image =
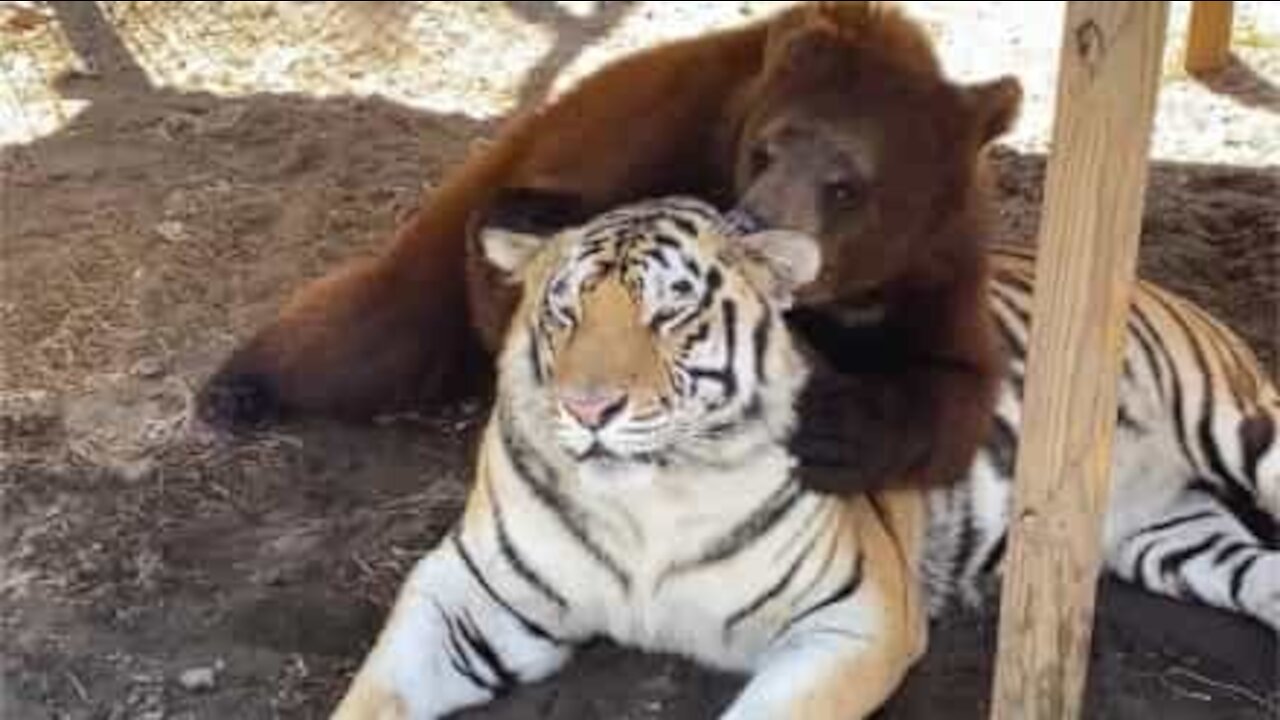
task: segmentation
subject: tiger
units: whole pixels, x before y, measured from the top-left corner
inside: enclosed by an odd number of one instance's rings
[[[981,602],[981,587],[1000,571],[1005,548],[1033,286],[1033,257],[1012,249],[994,249],[989,294],[1010,358],[991,437],[966,476],[953,486],[842,496],[808,491],[798,483],[788,444],[809,367],[804,346],[786,325],[793,293],[817,274],[822,259],[812,238],[782,230],[754,231],[698,199],[674,196],[638,201],[549,234],[491,224],[478,233],[485,257],[523,290],[498,360],[495,400],[479,441],[474,482],[458,522],[409,572],[381,629],[334,711],[333,718],[435,718],[485,702],[523,683],[546,679],[567,662],[576,646],[600,636],[643,650],[677,654],[749,678],[721,718],[865,718],[887,701],[927,648],[929,622],[953,602]],[[1106,569],[1154,592],[1241,612],[1280,630],[1280,556],[1273,533],[1280,506],[1280,397],[1244,343],[1202,309],[1148,282],[1136,287],[1119,388],[1113,495],[1106,522]]]

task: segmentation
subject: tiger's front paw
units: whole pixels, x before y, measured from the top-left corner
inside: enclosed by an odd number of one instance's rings
[[[358,677],[341,701],[330,720],[420,720],[410,716],[405,701],[395,692],[362,678]]]

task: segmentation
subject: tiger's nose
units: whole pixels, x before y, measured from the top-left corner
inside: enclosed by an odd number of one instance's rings
[[[619,390],[580,390],[566,389],[559,392],[559,401],[564,409],[586,428],[597,429],[605,425],[625,407],[627,400],[626,392]]]

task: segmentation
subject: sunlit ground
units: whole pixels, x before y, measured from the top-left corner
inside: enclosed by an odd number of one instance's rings
[[[259,92],[382,96],[419,109],[490,119],[567,84],[619,54],[657,42],[746,21],[790,2],[504,3],[405,2],[391,3],[317,2],[99,2],[101,10],[148,81],[155,86],[233,96]],[[1280,74],[1280,2],[1237,2],[1233,49],[1240,64],[1226,80],[1270,97],[1270,107],[1241,102],[1230,95],[1213,92],[1180,70],[1190,2],[1174,2],[1166,51],[1165,78],[1152,152],[1159,159],[1251,165],[1277,164],[1280,141],[1259,147],[1259,134],[1280,138],[1280,116],[1275,107]],[[977,3],[905,2],[935,33],[948,70],[961,79],[979,79],[1009,72],[1021,77],[1028,97],[1023,119],[1009,142],[1020,149],[1043,150],[1049,135],[1062,3],[997,2]],[[69,72],[97,73],[76,58],[47,3],[0,2],[0,144],[20,143],[54,132],[82,110],[87,100],[62,96],[54,88],[55,80]]]

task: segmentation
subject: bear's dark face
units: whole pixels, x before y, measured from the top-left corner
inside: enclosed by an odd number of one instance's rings
[[[946,265],[947,243],[974,239],[947,237],[950,228],[971,226],[963,220],[981,200],[976,188],[981,153],[988,141],[1006,130],[1017,111],[1021,93],[1012,78],[968,88],[947,82],[924,62],[908,68],[819,30],[791,39],[767,67],[750,94],[735,161],[734,180],[739,210],[763,225],[797,230],[822,239],[823,274],[807,288],[801,301],[819,303],[873,293],[926,262]]]

